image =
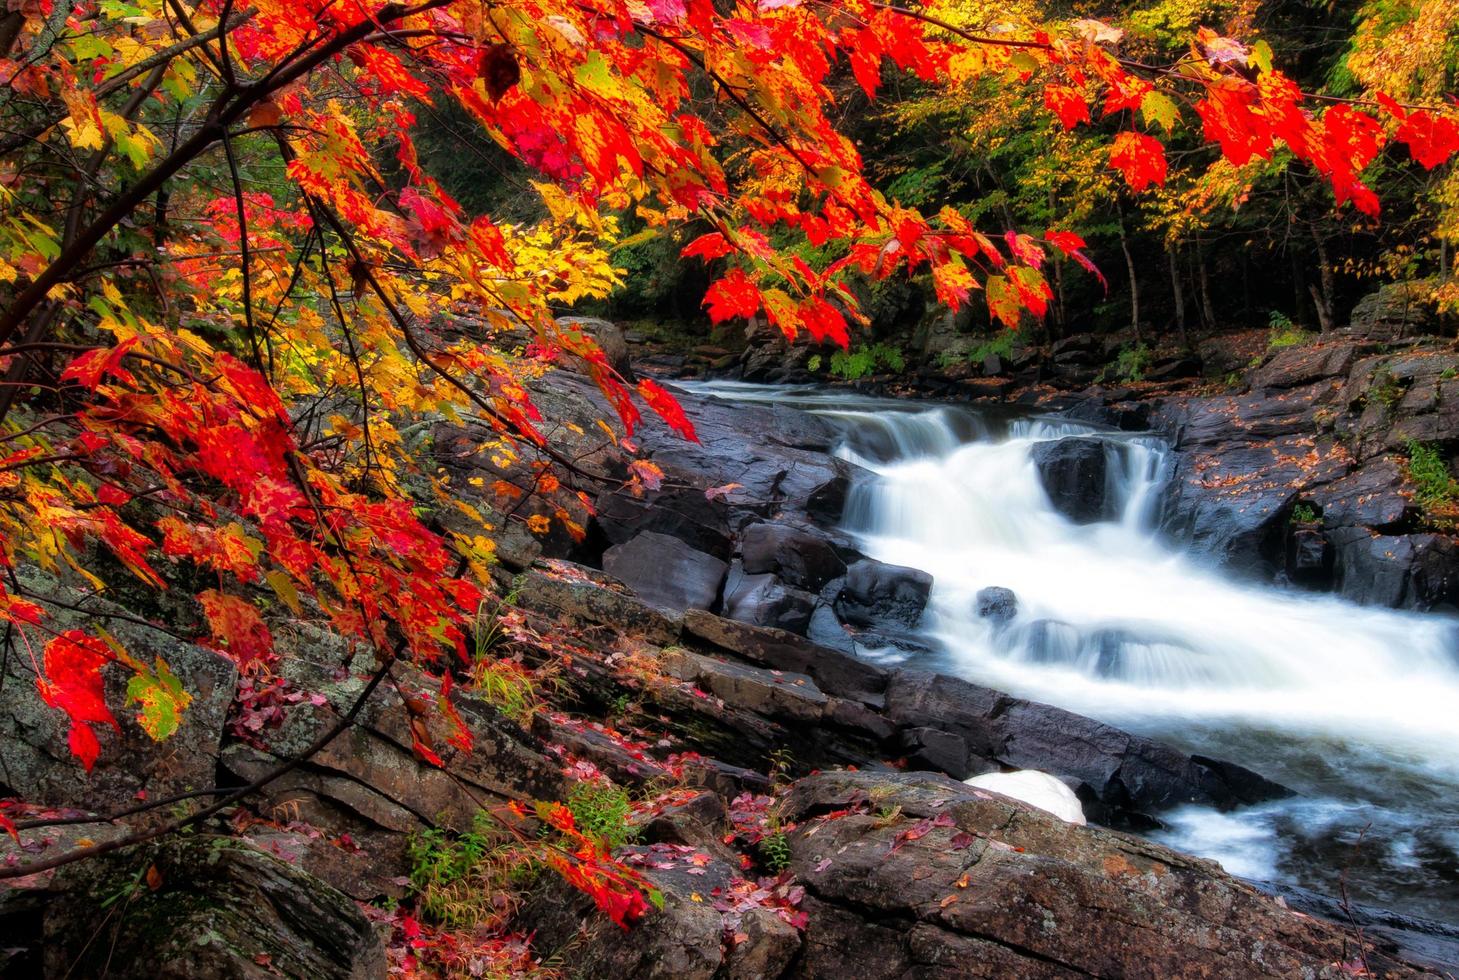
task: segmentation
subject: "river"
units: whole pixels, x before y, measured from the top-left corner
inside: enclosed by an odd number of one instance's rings
[[[698,393],[799,407],[825,417],[844,434],[840,453],[875,475],[852,489],[842,523],[870,557],[931,572],[935,584],[921,628],[934,653],[919,655],[916,664],[1067,709],[1197,752],[1243,764],[1296,790],[1295,798],[1227,812],[1191,806],[1159,815],[1166,827],[1149,835],[1173,847],[1218,861],[1235,875],[1337,895],[1345,886],[1354,901],[1459,924],[1459,620],[1362,606],[1330,596],[1238,581],[1157,530],[1170,453],[1158,438],[1119,433],[1051,416],[872,398],[836,391],[712,382],[684,386]],[[1071,523],[1051,507],[1029,455],[1035,443],[1077,434],[1106,439],[1118,518],[1085,526]],[[974,595],[990,585],[1011,589],[1018,597],[1018,615],[1002,628],[976,615]],[[889,649],[876,656],[893,663],[910,655]]]

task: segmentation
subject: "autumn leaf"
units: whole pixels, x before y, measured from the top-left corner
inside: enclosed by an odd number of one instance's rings
[[[263,622],[256,608],[244,600],[212,590],[206,590],[197,596],[210,626],[212,646],[230,655],[244,673],[260,670],[275,658],[272,635]]]
[[[1111,149],[1109,159],[1111,166],[1120,171],[1133,191],[1140,192],[1146,189],[1150,184],[1163,185],[1167,174],[1167,165],[1163,146],[1156,140],[1143,134],[1127,130],[1118,134]]]
[[[152,670],[135,674],[128,682],[126,693],[128,703],[136,702],[140,704],[138,723],[153,741],[161,741],[174,733],[179,726],[182,714],[191,702],[191,695],[183,689],[182,683],[172,672],[166,661],[158,655]]]

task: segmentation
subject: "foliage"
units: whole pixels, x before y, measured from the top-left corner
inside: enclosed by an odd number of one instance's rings
[[[761,839],[758,846],[767,866],[772,873],[779,874],[789,866],[792,856],[789,841],[784,832],[776,829]]]
[[[1410,439],[1405,445],[1408,456],[1407,473],[1415,488],[1415,498],[1426,511],[1440,511],[1451,507],[1459,497],[1459,487],[1436,447]]]
[[[429,922],[453,930],[470,930],[482,926],[500,926],[510,917],[518,903],[516,895],[529,882],[536,868],[529,854],[488,815],[479,811],[470,830],[455,835],[439,829],[422,830],[410,836],[407,846],[410,887],[416,899],[418,914]]]
[[[1381,97],[1338,103],[1309,98],[1264,43],[1200,28],[1175,71],[1133,58],[1118,27],[1021,15],[990,33],[985,10],[838,0],[823,4],[516,0],[484,6],[457,0],[95,3],[19,4],[0,36],[6,97],[0,105],[0,565],[62,574],[98,593],[132,582],[190,604],[197,640],[232,660],[258,698],[279,700],[286,618],[347,642],[361,697],[324,736],[337,737],[381,684],[398,688],[421,766],[444,767],[437,745],[469,752],[472,734],[452,702],[457,663],[473,665],[473,682],[522,715],[532,700],[523,686],[493,665],[513,613],[493,582],[494,535],[528,493],[545,503],[526,527],[585,539],[566,505],[586,507],[594,495],[543,427],[527,386],[567,355],[596,383],[616,419],[598,421],[622,445],[649,411],[690,441],[695,427],[665,388],[619,376],[588,333],[558,320],[560,311],[611,297],[629,264],[646,269],[667,257],[633,250],[685,237],[678,256],[704,262],[704,307],[715,324],[760,317],[787,336],[838,345],[830,368],[844,378],[899,364],[900,351],[848,346],[868,284],[922,276],[946,307],[974,301],[1009,328],[1048,313],[1079,268],[1101,280],[1073,223],[1109,227],[1141,189],[1165,195],[1161,221],[1176,232],[1211,200],[1239,204],[1255,179],[1243,168],[1306,172],[1368,219],[1379,212],[1372,184],[1407,157],[1432,172],[1459,148],[1456,114]],[[0,589],[0,622],[32,654],[39,696],[68,723],[71,752],[89,770],[120,725],[106,691],[122,688],[148,735],[169,738],[187,713],[194,679],[135,656],[99,624],[63,632],[51,617],[54,600],[9,573]],[[970,147],[1019,139],[1021,181],[1002,197],[942,203],[933,171],[905,185],[924,207],[880,191],[840,121],[849,102],[875,98],[893,75],[946,104],[919,109],[930,127],[977,95],[1000,103]],[[645,912],[653,893],[610,853],[620,805],[604,798],[572,808],[542,803],[534,814],[553,831],[540,857],[624,926]],[[507,478],[490,488],[503,511],[460,489],[420,433],[454,424]],[[516,191],[442,183],[462,152],[476,157]],[[0,867],[0,879],[26,875],[63,857]],[[200,821],[237,801],[223,793],[185,818]],[[1022,231],[1009,202],[1038,206]],[[125,836],[74,853],[121,848]]]
[[[834,376],[846,381],[856,381],[875,373],[878,369],[899,372],[905,368],[905,357],[899,348],[883,343],[872,345],[859,345],[853,350],[838,350],[831,355],[828,362],[828,370]],[[812,355],[807,367],[813,372],[819,370],[823,362],[820,355]]]
[[[1120,348],[1115,362],[1116,374],[1123,381],[1130,383],[1137,383],[1144,380],[1145,373],[1150,366],[1152,359],[1152,352],[1148,345],[1138,343]]]
[[[1289,519],[1291,523],[1301,525],[1311,525],[1319,523],[1321,519],[1320,514],[1310,502],[1300,501],[1294,505]]]
[[[628,823],[633,807],[627,791],[617,786],[584,781],[574,785],[565,803],[581,832],[596,839],[606,851],[613,851],[632,840],[638,832]]]
[[[1269,331],[1267,349],[1269,353],[1306,344],[1311,341],[1311,335],[1298,326],[1284,313],[1278,310],[1272,310],[1269,317]]]

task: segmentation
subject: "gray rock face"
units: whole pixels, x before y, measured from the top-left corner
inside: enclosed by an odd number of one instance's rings
[[[1109,500],[1105,489],[1108,468],[1106,442],[1096,438],[1079,436],[1035,444],[1030,454],[1045,490],[1054,508],[1076,523],[1089,523],[1114,517],[1113,501]]]
[[[739,543],[744,570],[750,574],[773,573],[792,586],[816,593],[827,583],[845,573],[846,564],[831,541],[824,535],[807,528],[771,523],[756,523],[745,528]]]
[[[745,574],[737,567],[731,574],[726,586],[723,606],[725,614],[730,618],[755,625],[780,629],[799,634],[805,635],[816,607],[817,597],[813,594],[788,585],[772,574]]]
[[[178,980],[207,978],[253,980],[283,976],[343,980],[367,980],[385,976],[387,966],[381,941],[352,900],[301,869],[234,839],[196,835],[73,865],[64,898],[48,903],[41,914],[46,976],[128,976]],[[108,914],[100,903],[123,892],[148,865],[156,868],[159,884],[156,889],[143,885],[124,900],[125,915]]]
[[[918,625],[928,600],[933,581],[929,573],[916,569],[893,565],[868,558],[860,560],[849,567],[844,585],[835,602],[836,611],[844,621],[860,626],[874,627],[885,626],[910,630]]]
[[[728,568],[726,563],[706,553],[698,551],[676,538],[655,532],[643,532],[627,542],[608,548],[603,555],[603,569],[629,586],[642,598],[654,606],[676,612],[689,608],[708,609],[715,605]]]
[[[25,572],[22,579],[40,592],[95,610],[95,617],[54,607],[52,621],[59,629],[82,628],[101,621],[131,655],[148,664],[164,659],[192,697],[178,730],[164,742],[154,742],[137,723],[135,713],[124,708],[129,671],[115,666],[105,668],[106,700],[121,727],[119,732],[104,724],[92,726],[102,748],[93,773],[88,774],[68,748],[69,722],[61,711],[47,706],[39,696],[30,658],[13,654],[6,659],[0,694],[0,781],[29,801],[108,812],[133,803],[139,790],[158,797],[213,786],[228,707],[236,690],[237,672],[232,662],[220,654],[179,640],[170,634],[124,619],[101,618],[122,611],[111,604],[68,589],[41,573]]]
[[[1340,978],[1355,955],[1355,939],[1331,924],[1301,916],[1205,863],[1142,840],[1093,828],[1075,827],[1018,802],[934,775],[860,772],[819,774],[798,781],[783,808],[784,816],[803,822],[791,836],[792,870],[808,892],[803,906],[810,916],[803,951],[791,976],[864,980],[985,977],[994,978],[1154,977],[1187,978]],[[1381,975],[1398,978],[1426,975],[1369,946],[1363,953]]]
[[[1431,287],[1419,282],[1407,283],[1388,283],[1359,300],[1350,314],[1350,332],[1366,338],[1388,340],[1430,331],[1437,323]]]
[[[636,380],[631,364],[629,346],[622,330],[614,323],[599,318],[575,316],[558,317],[557,323],[560,327],[575,328],[593,339],[603,351],[609,365],[625,379],[631,382]],[[569,358],[570,365],[581,368],[576,358]]]

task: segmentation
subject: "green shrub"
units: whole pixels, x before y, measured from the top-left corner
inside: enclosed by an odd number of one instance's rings
[[[1425,509],[1431,511],[1451,506],[1459,494],[1459,489],[1445,462],[1435,447],[1409,439],[1406,444],[1409,459],[1407,466],[1408,476],[1415,486],[1415,498]]]
[[[632,806],[627,791],[617,786],[581,782],[574,785],[565,802],[574,819],[576,826],[586,834],[597,837],[604,847],[610,851],[622,846],[636,837],[637,831],[628,824]]]
[[[883,343],[872,345],[859,345],[851,350],[837,350],[829,358],[828,366],[830,374],[847,381],[856,381],[868,376],[880,369],[901,372],[906,366],[904,354],[899,348]],[[825,361],[818,355],[812,355],[807,364],[809,370],[817,372]]]
[[[1137,383],[1143,380],[1152,360],[1152,350],[1144,343],[1124,346],[1118,353],[1115,364],[1116,375],[1122,380],[1128,383]]]
[[[410,888],[416,899],[421,916],[448,929],[469,929],[485,925],[500,925],[509,918],[519,903],[519,893],[528,885],[538,869],[510,836],[498,828],[486,813],[478,812],[469,831],[457,834],[435,828],[411,835],[407,842]]]
[[[1319,513],[1312,504],[1304,501],[1298,503],[1294,506],[1290,516],[1290,522],[1294,524],[1314,524],[1319,523],[1321,519]]]
[[[782,873],[789,865],[791,860],[791,851],[788,839],[782,831],[777,830],[761,839],[758,847],[769,869],[776,874]]]
[[[1306,344],[1312,339],[1312,335],[1295,324],[1282,311],[1272,310],[1269,317],[1269,336],[1267,348],[1269,353]]]

